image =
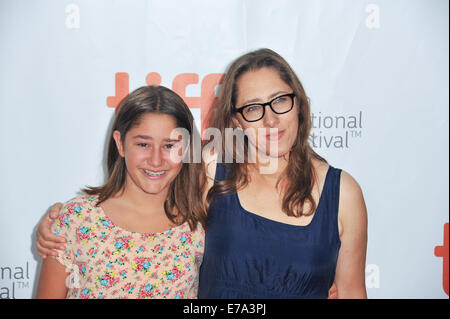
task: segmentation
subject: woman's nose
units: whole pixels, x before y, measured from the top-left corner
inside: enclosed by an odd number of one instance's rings
[[[275,127],[277,126],[279,122],[279,118],[277,114],[273,112],[271,108],[268,105],[266,108],[266,111],[263,118],[264,124],[267,127]]]

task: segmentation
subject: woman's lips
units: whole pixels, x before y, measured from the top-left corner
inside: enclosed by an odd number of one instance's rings
[[[276,133],[268,134],[267,133],[266,138],[270,141],[276,141],[280,140],[283,135],[284,135],[285,131],[286,130],[277,130],[277,132]]]

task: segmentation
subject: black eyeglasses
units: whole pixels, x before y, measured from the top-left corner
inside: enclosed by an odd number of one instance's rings
[[[244,119],[248,122],[253,122],[258,121],[264,117],[265,112],[265,108],[268,104],[272,111],[277,114],[283,114],[288,112],[292,109],[294,105],[294,101],[295,93],[286,94],[276,97],[270,101],[266,103],[255,103],[246,105],[234,110],[235,113],[240,113]]]

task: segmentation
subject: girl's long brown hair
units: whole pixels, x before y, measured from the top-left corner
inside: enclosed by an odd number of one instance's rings
[[[242,74],[251,71],[255,71],[265,67],[275,69],[279,74],[282,80],[292,88],[295,94],[298,107],[298,129],[297,138],[289,153],[289,162],[278,183],[285,180],[284,194],[282,204],[282,210],[289,216],[298,216],[314,214],[316,204],[312,196],[315,174],[312,164],[313,158],[326,163],[325,159],[318,155],[311,147],[308,142],[311,128],[310,105],[302,84],[288,63],[277,53],[269,49],[261,49],[246,54],[235,60],[230,66],[222,83],[217,103],[212,109],[209,115],[208,126],[219,129],[223,136],[225,136],[225,128],[236,128],[232,121],[234,113],[236,99],[238,92],[237,81]],[[245,162],[241,164],[236,161],[236,153],[235,148],[230,151],[234,162],[226,165],[230,170],[229,178],[214,184],[207,196],[207,202],[210,204],[215,194],[228,193],[245,187],[249,182],[247,166]],[[231,150],[223,138],[221,153],[222,158],[218,158],[218,162],[224,162],[225,154]],[[310,203],[310,209],[306,212],[303,208],[305,203]],[[248,160],[248,149],[245,156]]]
[[[106,159],[107,171],[107,180],[104,185],[97,187],[86,187],[83,191],[90,195],[98,195],[97,206],[109,198],[122,191],[125,184],[127,170],[124,158],[120,157],[113,135],[114,131],[118,130],[123,141],[127,133],[131,128],[137,125],[145,114],[152,113],[170,115],[177,122],[177,127],[186,129],[189,133],[189,152],[185,153],[191,158],[185,159],[180,172],[171,184],[168,196],[164,204],[165,214],[175,224],[181,224],[187,221],[191,230],[195,230],[199,222],[206,228],[206,210],[202,198],[202,191],[205,186],[206,178],[201,163],[195,163],[193,158],[195,145],[200,141],[200,136],[194,122],[192,114],[182,98],[169,89],[162,86],[145,86],[135,90],[123,100],[116,115],[110,132]]]

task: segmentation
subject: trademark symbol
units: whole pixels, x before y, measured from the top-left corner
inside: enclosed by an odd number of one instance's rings
[[[25,282],[19,281],[17,283],[16,281],[17,287],[17,288],[22,289],[26,289],[24,288],[28,289],[29,287],[29,282]]]

